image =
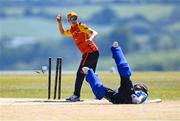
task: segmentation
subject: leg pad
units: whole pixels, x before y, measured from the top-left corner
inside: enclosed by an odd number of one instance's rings
[[[100,79],[97,77],[92,69],[89,69],[87,74],[86,77],[87,80],[90,85],[91,88],[96,98],[100,100],[101,99],[104,97],[105,93],[105,89]]]

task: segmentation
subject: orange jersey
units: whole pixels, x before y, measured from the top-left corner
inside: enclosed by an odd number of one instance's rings
[[[85,54],[83,53],[89,53],[93,52],[98,51],[98,49],[96,45],[93,41],[91,41],[88,43],[86,42],[90,37],[92,33],[92,32],[89,27],[88,28],[85,24],[79,23],[74,26],[71,26],[70,30],[66,30],[64,33],[65,36],[72,36],[74,40],[74,41],[81,52],[81,53]]]

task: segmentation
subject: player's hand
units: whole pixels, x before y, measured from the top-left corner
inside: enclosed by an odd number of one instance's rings
[[[62,20],[62,16],[61,15],[57,15],[56,18],[58,22],[61,22]]]
[[[86,42],[88,44],[92,43],[91,42],[91,40],[87,39]]]

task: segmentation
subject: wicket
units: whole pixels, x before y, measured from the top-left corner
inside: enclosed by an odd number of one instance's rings
[[[54,95],[53,99],[55,100],[56,98],[57,88],[57,84],[58,86],[58,99],[61,99],[61,76],[62,62],[62,58],[60,57],[59,56],[56,60],[56,69],[55,74],[54,89]],[[53,58],[49,57],[48,62],[48,99],[52,98],[51,97],[51,65],[52,59]]]

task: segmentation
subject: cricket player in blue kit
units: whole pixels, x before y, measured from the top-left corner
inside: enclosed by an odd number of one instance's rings
[[[83,67],[82,69],[84,73],[85,75],[86,73],[86,78],[96,98],[100,100],[103,98],[107,99],[110,102],[114,104],[140,104],[146,101],[146,100],[148,96],[148,89],[146,85],[142,83],[138,83],[133,86],[132,82],[130,78],[131,74],[131,70],[127,61],[119,45],[118,46],[118,42],[114,42],[111,48],[111,50],[113,58],[115,61],[121,81],[120,82],[120,86],[118,89],[118,91],[115,91],[103,85],[101,80],[97,77],[92,69],[87,67]]]

